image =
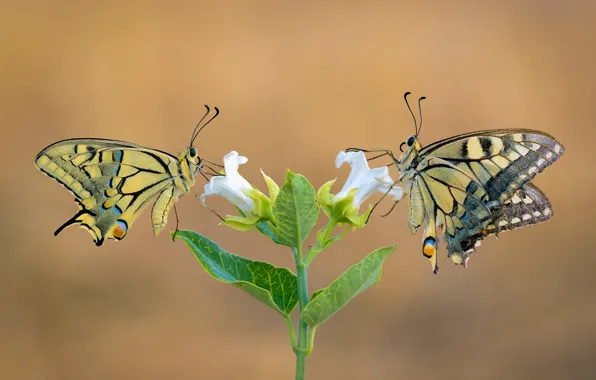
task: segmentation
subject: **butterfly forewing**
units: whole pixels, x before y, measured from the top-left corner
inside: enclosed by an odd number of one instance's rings
[[[493,205],[501,204],[512,196],[515,191],[534,178],[537,174],[556,161],[564,152],[563,146],[551,136],[543,132],[533,130],[513,129],[506,129],[475,132],[453,137],[432,144],[422,149],[419,154],[423,156],[431,156],[447,160],[478,180],[486,189],[490,200]]]

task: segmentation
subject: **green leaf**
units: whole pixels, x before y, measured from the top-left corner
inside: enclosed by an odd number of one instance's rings
[[[266,221],[262,221],[258,223],[256,227],[263,235],[267,236],[273,240],[273,242],[278,243],[276,244],[281,244],[279,241],[277,236],[270,222]]]
[[[176,237],[183,239],[194,254],[207,273],[217,280],[231,284],[243,290],[283,315],[289,315],[298,302],[296,275],[286,268],[278,268],[269,263],[251,260],[227,252],[214,242],[204,236],[191,231],[181,230],[177,232]]]
[[[311,302],[323,291],[326,289],[320,289],[312,293],[311,298]]]
[[[319,210],[315,194],[315,190],[305,177],[301,175],[295,174],[288,170],[286,177],[286,182],[282,187],[273,206],[273,212],[278,221],[277,232],[277,236],[280,244],[292,247],[298,246],[298,243],[302,243],[308,235],[310,231],[315,225],[317,221]]]
[[[301,319],[312,327],[316,327],[324,322],[331,317],[347,304],[352,299],[359,294],[372,286],[376,285],[380,280],[382,269],[382,265],[387,256],[396,249],[396,245],[389,247],[380,248],[374,251],[367,256],[360,262],[351,267],[326,288],[314,292],[311,300],[302,311],[300,315]]]

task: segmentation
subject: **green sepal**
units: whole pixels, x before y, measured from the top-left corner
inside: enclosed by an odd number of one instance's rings
[[[280,244],[277,237],[276,231],[276,227],[271,222],[264,220],[260,220],[256,225],[257,230],[264,235],[272,239],[272,241],[278,244]],[[241,216],[245,217],[246,215],[240,208],[236,207],[237,210]]]
[[[331,188],[336,181],[336,179],[327,182],[318,189],[317,194],[317,199],[321,207],[321,208],[328,217],[330,216],[332,205],[332,197],[330,192]]]
[[[278,186],[274,180],[265,174],[263,170],[261,170],[261,172],[268,187],[269,192],[269,196],[271,204],[275,203],[276,200],[280,190],[279,186]]]
[[[182,230],[175,234],[175,238],[181,238],[188,246],[208,274],[219,281],[230,284],[246,292],[284,316],[288,316],[295,307],[298,301],[296,276],[288,268],[278,268],[267,262],[255,261],[227,252],[214,242],[204,236],[188,230]]]
[[[223,224],[240,231],[246,232],[251,230],[257,226],[261,218],[257,216],[236,216],[228,215],[225,219],[221,224]]]
[[[335,180],[326,183],[318,189],[317,198],[325,214],[331,219],[333,219],[341,226],[348,224],[353,228],[360,228],[365,225],[372,211],[372,207],[369,206],[368,211],[361,215],[358,215],[359,210],[352,204],[359,189],[355,188],[351,189],[346,196],[338,200],[334,201],[334,196],[329,192]]]
[[[326,321],[345,306],[349,301],[362,292],[378,283],[382,273],[382,265],[387,256],[396,249],[396,245],[388,247],[379,248],[368,255],[361,261],[351,267],[341,275],[333,282],[327,288],[314,292],[311,300],[301,312],[300,318],[312,327],[316,327]]]
[[[253,188],[251,189],[242,189],[242,192],[254,202],[255,208],[252,212],[252,214],[257,215],[262,219],[266,220],[275,221],[272,211],[272,204],[270,199],[258,189]]]
[[[353,202],[358,190],[357,188],[352,188],[354,189],[349,190],[346,196],[333,203],[333,215],[338,219],[352,215],[357,215],[358,211],[353,205]],[[343,222],[341,219],[339,222]]]
[[[360,215],[355,214],[346,216],[345,217],[354,228],[360,228],[365,226],[368,219],[373,209],[372,204],[371,206],[370,204],[368,209],[364,214]]]

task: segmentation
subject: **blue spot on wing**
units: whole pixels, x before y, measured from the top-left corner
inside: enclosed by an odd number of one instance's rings
[[[114,208],[115,213],[119,215],[123,214],[122,213],[122,211],[119,206],[116,205]]]
[[[127,231],[128,227],[126,223],[127,222],[121,221],[123,220],[118,220],[117,223],[119,226],[123,231]]]
[[[123,155],[123,151],[117,151],[113,153],[113,158],[114,162],[121,163],[122,161]],[[117,175],[120,166],[118,165],[117,165],[114,171],[114,175]]]

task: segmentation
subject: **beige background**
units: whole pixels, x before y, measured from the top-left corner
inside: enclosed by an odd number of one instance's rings
[[[196,146],[204,157],[217,160],[233,148],[251,159],[242,172],[253,183],[264,188],[259,168],[281,182],[287,166],[309,177],[316,186],[347,171],[334,169],[335,153],[348,146],[397,148],[413,131],[402,97],[404,90],[427,96],[422,143],[477,129],[509,127],[537,128],[557,136],[568,150],[562,160],[536,179],[556,208],[551,223],[503,234],[500,240],[489,238],[466,270],[450,265],[441,249],[441,275],[433,276],[428,262],[420,255],[420,237],[409,234],[405,201],[388,219],[374,218],[366,229],[357,231],[318,258],[311,272],[310,289],[321,288],[375,247],[399,242],[399,251],[388,259],[381,285],[359,297],[318,331],[314,352],[307,362],[308,379],[596,379],[595,265],[592,222],[594,209],[595,63],[596,4],[592,1],[507,1],[489,5],[478,2],[345,2],[341,5],[220,2],[170,5],[150,2],[33,2],[0,3],[0,92],[2,207],[0,274],[0,379],[291,379],[295,364],[282,319],[243,293],[209,278],[182,243],[173,244],[166,235],[153,237],[148,213],[143,213],[125,241],[95,248],[88,233],[74,227],[53,238],[52,232],[77,210],[70,194],[33,167],[36,152],[55,141],[72,137],[118,138],[175,153],[184,148],[205,103],[219,106],[223,114],[200,137]],[[183,228],[198,230],[219,242],[231,252],[285,266],[293,264],[289,250],[271,244],[255,232],[243,234],[218,225],[216,219],[189,196],[178,203]],[[224,201],[209,200],[222,213],[233,211]]]

